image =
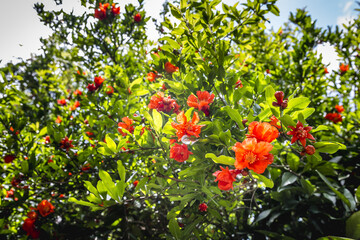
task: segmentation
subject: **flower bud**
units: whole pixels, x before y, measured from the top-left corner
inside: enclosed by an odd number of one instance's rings
[[[316,151],[314,146],[310,145],[309,145],[305,147],[305,152],[309,155],[313,155]]]
[[[275,94],[274,94],[278,104],[281,104],[283,102],[284,94],[282,91],[276,91]]]

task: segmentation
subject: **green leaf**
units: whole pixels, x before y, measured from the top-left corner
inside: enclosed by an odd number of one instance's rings
[[[291,170],[296,171],[297,171],[300,163],[300,160],[298,156],[297,155],[292,153],[288,153],[286,157],[286,160],[288,164],[289,165]]]
[[[292,110],[300,109],[304,109],[310,104],[310,100],[306,97],[297,97],[299,98],[294,98],[289,101],[288,104],[287,108],[285,109],[284,113],[290,112]]]
[[[39,133],[38,135],[39,137],[45,135],[47,132],[47,127],[43,127]]]
[[[280,14],[280,11],[278,7],[275,5],[270,5],[268,9],[269,9],[270,12],[277,16],[281,15]]]
[[[250,171],[252,175],[254,178],[259,180],[264,183],[266,187],[271,188],[275,187],[274,186],[274,184],[272,180],[265,177],[265,176],[258,174],[251,170],[252,171]]]
[[[268,106],[271,107],[272,105],[272,103],[275,99],[275,95],[274,97],[275,92],[274,88],[270,85],[268,85],[265,89],[265,95],[266,101]]]
[[[240,114],[239,113],[237,109],[231,109],[230,106],[227,106],[223,108],[228,114],[231,119],[236,122],[240,129],[244,129],[244,127],[242,123],[242,119]]]
[[[84,186],[92,193],[97,197],[100,198],[99,192],[97,190],[92,184],[92,183],[88,181],[84,181]]]
[[[176,219],[175,218],[171,218],[173,219],[170,219],[169,224],[169,229],[171,233],[175,238],[176,239],[181,239],[182,233],[181,235],[181,230]]]
[[[293,120],[288,114],[284,114],[283,116],[278,119],[282,122],[282,123],[284,127],[292,126],[296,126],[296,124]]]
[[[282,181],[281,186],[283,187],[289,185],[293,183],[297,180],[298,177],[295,175],[289,172],[285,172],[282,177]]]
[[[360,211],[358,211],[351,215],[347,221],[346,222],[346,236],[355,239],[360,239]]]
[[[359,185],[356,190],[355,194],[358,204],[360,201],[360,185]]]
[[[152,110],[152,111],[154,126],[155,130],[160,133],[162,129],[163,119],[162,120],[162,115],[155,109]]]
[[[75,199],[77,198],[71,197],[67,200],[70,202],[73,202],[80,205],[91,207],[97,207],[97,205],[92,204],[92,203],[80,200]]]
[[[105,139],[107,146],[111,151],[115,153],[116,151],[116,144],[111,138],[108,133],[105,137]]]
[[[218,157],[214,154],[212,153],[208,153],[204,156],[207,158],[211,158],[215,163],[227,165],[234,165],[235,159],[231,157],[223,155],[222,155]]]
[[[126,178],[126,174],[125,167],[123,165],[121,160],[118,160],[117,163],[117,168],[119,176],[121,180],[121,181],[125,182]]]
[[[312,129],[311,131],[312,133],[320,131],[324,131],[325,129],[325,131],[329,129],[327,126],[323,125],[319,125],[316,129]]]
[[[111,198],[112,197],[115,200],[119,199],[118,198],[117,193],[116,195],[115,184],[113,181],[111,177],[108,173],[103,170],[99,170],[99,176],[101,180],[102,180],[104,185],[107,190],[107,192]]]
[[[344,195],[334,188],[327,178],[317,170],[315,170],[323,181],[327,184],[330,189],[343,201],[349,208],[351,208],[351,204],[350,202]]]
[[[331,154],[336,153],[340,146],[336,143],[326,142],[317,142],[313,144],[317,152],[329,153]]]
[[[169,37],[165,37],[161,38],[157,41],[162,41],[166,40],[172,48],[177,49],[181,48],[180,47],[180,45],[174,40]]]
[[[145,187],[146,182],[147,184],[148,178],[147,177],[143,177],[138,183],[136,187],[135,186],[135,191],[139,191],[138,190],[143,188],[144,185]]]
[[[315,192],[315,188],[316,189],[314,185],[313,186],[309,180],[301,179],[300,182],[302,186],[306,193],[310,195]]]
[[[173,5],[169,3],[170,9],[173,16],[178,19],[181,20],[182,16],[181,18],[181,14],[178,8],[177,8]]]

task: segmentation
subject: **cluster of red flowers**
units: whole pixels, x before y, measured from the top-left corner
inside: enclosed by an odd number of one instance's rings
[[[39,213],[35,212],[38,211],[42,217],[45,217],[54,212],[55,207],[48,201],[46,200],[42,200],[38,205],[36,209],[32,209],[36,211],[31,211],[27,214],[28,218],[25,219],[23,224],[22,226],[23,230],[27,233],[27,235],[35,239],[39,238],[40,234],[40,231],[36,228],[35,223]]]
[[[104,3],[106,4],[99,3],[99,8],[94,10],[96,11],[95,12],[94,17],[100,20],[103,20],[108,18],[109,17],[113,17],[120,14],[120,7],[115,8],[115,3],[112,4],[111,9],[109,9],[109,3]]]
[[[57,102],[59,105],[66,106],[67,102],[66,104],[66,99],[58,99]]]
[[[103,77],[99,76],[98,76],[94,78],[94,83],[90,84],[88,84],[87,89],[91,92],[93,92],[97,90],[101,86],[105,79]]]
[[[336,109],[338,113],[327,113],[325,117],[325,119],[332,121],[334,123],[342,122],[343,121],[342,116],[340,113],[344,111],[344,107],[339,105],[336,105],[335,108]]]
[[[162,92],[158,92],[156,95],[152,96],[150,102],[148,106],[151,109],[155,109],[158,111],[169,113],[172,111],[177,114],[179,113],[179,110],[180,106],[175,102],[177,101],[173,99],[172,100],[170,96],[166,97],[164,97],[164,93]]]
[[[218,171],[213,174],[216,178],[215,181],[218,181],[218,185],[219,189],[224,190],[228,190],[233,188],[233,183],[236,179],[236,176],[241,173],[246,168],[260,174],[264,172],[267,166],[273,162],[273,156],[270,152],[273,147],[270,143],[276,139],[279,135],[279,132],[277,128],[266,122],[259,122],[253,121],[248,127],[248,134],[246,134],[246,139],[242,143],[238,142],[232,147],[232,150],[235,151],[235,161],[234,165],[236,169],[231,171],[227,166],[225,169],[221,167],[221,171]]]
[[[277,101],[278,102],[273,102],[272,105],[276,107],[280,107],[281,109],[285,109],[287,107],[288,101],[286,98],[284,101],[284,93],[282,91],[278,91],[276,92],[275,93],[275,97]]]

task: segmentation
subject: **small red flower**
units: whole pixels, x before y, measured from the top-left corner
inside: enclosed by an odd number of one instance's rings
[[[165,71],[170,74],[179,70],[179,68],[173,65],[169,62],[166,62],[165,65]]]
[[[6,198],[13,198],[14,196],[14,190],[12,189],[8,191],[6,191]]]
[[[233,189],[233,183],[236,179],[236,175],[240,173],[240,171],[238,170],[229,170],[227,166],[224,170],[224,168],[220,166],[221,171],[217,171],[212,175],[216,177],[215,182],[218,181],[218,186],[220,190],[222,190],[226,191],[232,189]]]
[[[136,179],[133,183],[134,187],[136,187],[138,185],[139,181],[137,180]]]
[[[206,203],[202,203],[200,204],[199,205],[199,211],[204,212],[206,212],[208,207]]]
[[[111,9],[112,14],[115,15],[119,15],[120,13],[120,7],[115,8],[117,7],[115,7],[115,3],[113,3]]]
[[[189,155],[193,154],[193,153],[189,151],[187,145],[185,144],[179,144],[175,143],[175,145],[171,147],[170,152],[170,158],[171,158],[178,162],[183,162],[189,159]]]
[[[62,139],[60,143],[61,143],[60,149],[61,148],[66,149],[66,151],[69,151],[70,148],[74,147],[72,143],[73,141],[74,140],[69,140],[67,136],[66,137]]]
[[[106,79],[102,78],[104,77],[98,76],[94,78],[94,81],[96,88],[99,88],[104,81]]]
[[[268,69],[266,69],[266,73],[269,74],[270,74],[270,70]]]
[[[309,155],[313,155],[316,151],[315,147],[311,145],[309,145],[305,147],[305,152]]]
[[[127,117],[126,117],[122,118],[122,120],[124,122],[119,122],[118,125],[118,130],[120,134],[125,137],[128,134],[124,132],[120,129],[125,129],[131,133],[133,133],[134,129],[134,126],[132,126],[133,122],[133,120]]]
[[[326,67],[324,67],[324,73],[327,74],[329,73]]]
[[[140,14],[141,13],[137,13],[134,17],[134,21],[136,22],[140,22],[142,18]]]
[[[234,88],[236,89],[240,87],[241,89],[243,86],[242,82],[240,79],[238,80],[237,81]]]
[[[79,101],[75,101],[74,105],[71,106],[70,109],[72,111],[76,110],[76,108],[80,107],[80,102]]]
[[[13,162],[13,160],[17,157],[15,155],[9,154],[11,155],[7,155],[4,157],[4,161],[5,163],[9,163]]]
[[[81,167],[82,172],[88,172],[91,168],[91,167],[90,163],[85,164],[82,168]]]
[[[62,118],[59,116],[57,116],[57,120],[56,118],[55,122],[60,124],[62,122]]]
[[[64,106],[68,103],[66,103],[66,99],[61,99],[57,100],[57,103],[60,105]]]
[[[84,132],[89,136],[93,136],[95,134],[92,132]]]
[[[339,105],[337,105],[336,104],[335,109],[340,113],[344,111],[344,107]]]
[[[45,139],[45,144],[49,144],[51,142],[50,137],[48,134],[44,139]]]
[[[14,129],[11,125],[10,130],[12,132],[14,132]]]
[[[89,92],[93,92],[97,90],[97,87],[93,84],[87,84],[89,85],[85,88],[87,88]]]
[[[311,131],[312,127],[309,126],[305,127],[303,125],[299,120],[296,126],[297,127],[289,126],[292,130],[292,131],[287,132],[287,135],[293,135],[291,142],[291,144],[292,144],[298,140],[299,140],[303,147],[305,148],[306,144],[306,139],[315,140],[313,136],[308,132]]]
[[[82,92],[78,89],[77,88],[74,92],[74,96],[78,96],[77,95],[81,96],[82,94]]]
[[[38,204],[37,209],[41,215],[41,216],[45,217],[50,214],[54,212],[55,207],[49,202],[47,200],[43,200]]]
[[[107,89],[106,94],[108,95],[112,95],[114,92],[114,88],[111,86],[107,86],[106,89]]]
[[[235,156],[236,160],[234,164],[237,169],[241,170],[247,168],[261,175],[265,170],[267,166],[273,162],[273,155],[269,153],[273,147],[270,143],[262,141],[258,142],[256,138],[246,138],[242,143],[238,142],[232,148],[233,151],[235,151]]]
[[[263,141],[270,143],[276,139],[279,135],[279,131],[275,127],[270,124],[266,122],[259,122],[253,121],[248,127],[248,129],[249,133],[245,135],[249,138],[256,138],[258,142]]]
[[[101,4],[103,3],[99,3],[99,9],[95,9],[95,12],[94,17],[100,19],[98,20],[102,20],[106,19],[107,8],[109,7],[109,3],[107,3],[103,5]]]
[[[33,211],[31,211],[27,213],[27,216],[31,219],[36,219],[38,215],[37,212]]]
[[[327,113],[325,117],[325,119],[327,119],[335,123],[342,122],[343,120],[341,114],[337,113]]]
[[[344,65],[346,64],[342,63],[339,68],[340,68],[340,71],[341,75],[345,74],[349,69],[349,65]]]
[[[149,82],[154,82],[156,79],[157,78],[160,76],[158,75],[157,74],[153,72],[149,72],[147,75],[147,80],[151,81]]]
[[[148,106],[151,109],[155,109],[160,112],[160,111],[164,112],[169,113],[172,111],[177,114],[179,113],[179,109],[180,107],[176,102],[176,100],[170,98],[170,96],[166,97],[164,97],[164,93],[162,92],[158,92],[156,95],[152,96],[150,102]]]
[[[197,94],[198,98],[196,98],[192,93],[188,98],[187,103],[189,107],[193,107],[199,109],[197,110],[202,111],[204,112],[206,116],[209,116],[210,113],[209,108],[210,108],[209,104],[210,104],[213,102],[215,95],[213,94],[210,95],[210,93],[206,91],[197,91]]]
[[[161,88],[163,91],[166,91],[167,89],[164,83]]]
[[[39,238],[40,233],[35,227],[35,219],[34,219],[29,218],[25,219],[23,224],[22,227],[25,232],[27,232],[27,235],[33,237],[31,238],[35,239]]]
[[[271,121],[270,120],[270,125],[271,125],[279,129],[282,127],[279,125],[278,126],[278,122],[281,120],[278,119],[273,115],[270,119]]]
[[[201,132],[201,127],[203,127],[203,125],[196,125],[199,121],[200,119],[197,112],[194,113],[191,121],[188,121],[186,115],[185,117],[184,111],[181,111],[177,116],[177,122],[179,122],[179,124],[174,122],[171,123],[171,125],[175,130],[176,128],[176,134],[178,138],[178,142],[179,141],[183,138],[182,137],[186,135],[190,137],[191,136],[200,137],[199,135]]]

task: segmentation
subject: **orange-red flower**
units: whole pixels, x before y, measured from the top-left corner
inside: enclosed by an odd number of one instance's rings
[[[138,185],[139,181],[137,180],[136,179],[133,183],[134,187],[136,187]]]
[[[98,76],[94,78],[94,81],[96,88],[99,88],[104,81],[106,79],[102,78],[104,77]]]
[[[92,132],[84,132],[89,136],[93,136],[95,134]]]
[[[121,136],[125,136],[128,134],[124,132],[123,133],[122,129],[125,129],[131,133],[133,133],[134,129],[134,126],[132,126],[133,122],[133,120],[127,117],[126,117],[122,118],[122,120],[124,122],[119,122],[118,125],[119,128],[118,129],[119,133],[123,135]]]
[[[113,15],[119,15],[120,13],[120,7],[117,7],[116,9],[115,4],[114,2],[112,5],[111,11]]]
[[[136,22],[140,22],[141,21],[141,17],[140,13],[137,13],[134,17],[134,21]]]
[[[257,122],[255,121],[251,123],[250,124],[248,128],[249,132],[245,135],[249,138],[256,138],[258,142],[263,141],[264,141],[269,143],[275,140],[279,135],[279,131],[273,126],[269,123],[265,122]]]
[[[62,122],[62,118],[59,116],[57,116],[57,120],[56,118],[55,122],[60,124]]]
[[[67,136],[61,140],[60,144],[62,145],[59,147],[67,150],[65,151],[69,151],[70,148],[74,147],[73,143],[72,145],[73,140],[69,140]]]
[[[38,204],[37,209],[41,215],[41,216],[45,217],[50,214],[54,212],[55,207],[49,202],[47,200],[43,200]]]
[[[97,19],[102,20],[106,19],[107,8],[109,7],[109,3],[104,4],[104,5],[101,3],[99,3],[99,9],[95,9],[95,15],[94,13],[95,18],[99,18]]]
[[[213,181],[218,181],[218,186],[220,190],[222,190],[226,191],[232,189],[233,189],[233,183],[236,179],[236,175],[240,173],[240,171],[238,170],[229,170],[227,166],[225,170],[224,168],[220,166],[221,171],[217,171],[212,175],[216,177],[217,178]]]
[[[176,103],[176,100],[170,98],[170,96],[166,97],[164,97],[164,93],[162,92],[158,92],[158,93],[152,96],[150,100],[150,102],[148,106],[151,109],[155,109],[160,112],[160,111],[164,112],[169,113],[172,111],[178,114],[180,106]]]
[[[293,130],[288,132],[287,131],[287,135],[293,135],[291,142],[291,144],[292,144],[298,140],[299,140],[303,147],[305,148],[306,144],[306,139],[308,139],[315,140],[313,136],[308,132],[311,131],[312,127],[309,126],[305,127],[303,125],[300,121],[298,121],[296,127],[290,126],[289,127]]]
[[[97,90],[97,87],[93,84],[88,84],[88,86],[86,88],[89,90],[87,91],[93,92]]]
[[[198,109],[199,111],[203,111],[207,117],[210,113],[209,108],[210,108],[209,104],[210,104],[213,102],[215,95],[213,94],[210,95],[210,93],[206,91],[197,91],[197,94],[198,98],[196,98],[192,93],[188,98],[187,103],[189,107],[193,107]]]
[[[349,69],[349,65],[344,65],[346,64],[342,63],[339,68],[340,68],[340,72],[341,74],[345,74]]]
[[[75,101],[74,105],[71,106],[70,109],[72,111],[76,110],[76,108],[80,107],[80,102],[79,101]]]
[[[235,151],[236,160],[234,164],[237,169],[241,170],[245,168],[252,170],[257,173],[260,174],[264,172],[267,166],[273,162],[273,155],[269,153],[273,147],[270,143],[263,141],[259,141],[255,138],[246,138],[242,143],[238,142],[232,148],[233,151]]]
[[[91,167],[90,163],[85,164],[82,168],[81,167],[82,172],[86,172],[90,170],[91,168]]]
[[[201,127],[204,125],[196,125],[199,121],[200,119],[197,112],[195,112],[191,121],[187,121],[187,117],[185,116],[184,111],[181,111],[177,116],[177,122],[179,122],[179,124],[174,122],[171,123],[172,127],[176,129],[176,133],[179,142],[182,138],[182,137],[186,135],[190,137],[191,136],[199,137],[199,135],[201,132]]]
[[[79,89],[76,89],[73,94],[76,96],[79,95],[79,96],[83,94],[82,93]]]
[[[270,119],[272,121],[268,122],[271,123],[269,124],[279,129],[282,127],[279,125],[278,126],[278,122],[281,120],[278,119],[273,115]]]
[[[51,142],[50,137],[48,134],[44,139],[45,139],[45,144],[49,144]]]
[[[241,89],[243,86],[242,82],[240,79],[238,80],[237,81],[234,88],[236,89],[240,87]]]
[[[204,212],[206,212],[208,207],[206,203],[202,203],[200,204],[199,205],[199,211]]]
[[[324,73],[327,74],[329,73],[326,67],[324,67]]]
[[[339,105],[337,105],[336,104],[335,109],[340,113],[344,111],[344,107]]]
[[[175,143],[175,145],[171,147],[170,152],[170,157],[179,162],[183,162],[189,159],[189,155],[193,154],[193,153],[189,151],[187,145],[185,144],[179,144]]]
[[[114,88],[111,86],[109,86],[105,87],[107,88],[106,94],[108,95],[112,95],[114,92]]]
[[[173,65],[169,62],[166,62],[165,65],[165,71],[170,74],[179,70],[179,68]]]
[[[147,75],[147,80],[151,81],[149,82],[154,82],[156,79],[157,78],[160,76],[158,75],[157,74],[153,72],[149,72]]]
[[[57,100],[57,103],[60,105],[64,106],[68,103],[66,103],[66,99],[61,99]]]
[[[327,113],[325,117],[325,119],[327,119],[335,123],[342,122],[343,120],[341,114],[337,113]]]
[[[10,163],[14,161],[13,160],[17,157],[15,155],[9,154],[10,155],[6,155],[4,158],[4,162],[6,163]]]
[[[30,236],[34,239],[40,238],[39,237],[40,233],[35,227],[35,219],[34,219],[29,218],[25,219],[23,224],[22,226],[23,230],[27,233],[28,236]]]

